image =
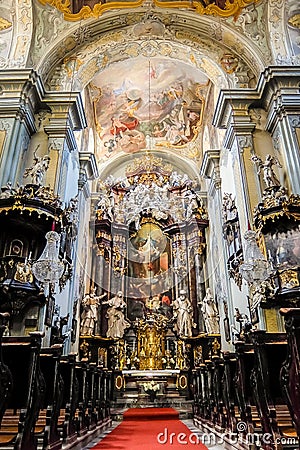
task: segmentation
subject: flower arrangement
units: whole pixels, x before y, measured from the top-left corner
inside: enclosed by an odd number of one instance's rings
[[[153,380],[146,382],[142,384],[143,388],[146,393],[149,392],[155,392],[159,391],[160,387],[159,383],[158,383]]]

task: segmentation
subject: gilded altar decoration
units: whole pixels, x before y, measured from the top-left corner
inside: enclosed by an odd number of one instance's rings
[[[0,198],[0,213],[9,214],[17,211],[21,214],[25,214],[26,211],[28,217],[32,216],[40,219],[51,220],[56,223],[59,230],[63,226],[67,225],[68,221],[67,213],[63,209],[61,200],[59,196],[54,194],[54,191],[48,186],[35,184],[17,185],[15,188],[9,181],[6,185],[1,187]]]
[[[81,359],[81,361],[88,361],[89,359],[89,352],[90,346],[86,340],[84,339],[80,345]]]
[[[163,369],[163,358],[165,350],[165,335],[167,320],[163,315],[153,314],[148,314],[146,319],[139,320],[136,322],[137,332],[137,355],[139,359],[139,370],[148,370]]]
[[[279,276],[281,287],[281,288],[286,289],[291,289],[296,288],[300,286],[299,277],[299,273],[297,270],[293,270],[289,269],[290,270],[279,271]]]
[[[175,343],[175,369],[184,370],[188,370],[190,367],[190,351],[191,345],[187,343],[183,340],[182,339],[178,339]]]
[[[159,223],[171,217],[174,222],[180,222],[188,221],[195,217],[202,220],[207,218],[207,213],[201,198],[195,189],[196,185],[187,175],[182,175],[172,170],[172,166],[164,166],[161,159],[151,155],[136,159],[126,170],[126,177],[116,179],[108,177],[102,185],[96,210],[97,221],[107,220],[129,226],[133,223],[136,231],[141,229],[143,215],[152,216],[153,220]]]
[[[107,368],[107,349],[103,348],[98,348],[98,366],[102,368]]]
[[[146,0],[126,1],[122,1],[68,0],[38,0],[43,5],[49,4],[64,13],[65,20],[76,21],[94,17],[95,18],[99,17],[107,11],[118,9],[133,9],[142,6]],[[258,2],[259,0],[200,0],[196,0],[188,1],[184,0],[174,1],[165,1],[153,0],[154,6],[162,8],[185,9],[196,12],[201,15],[211,15],[223,17],[238,16],[242,9],[250,5]]]
[[[150,173],[170,176],[173,169],[172,165],[166,162],[161,158],[156,156],[151,153],[147,153],[139,158],[135,158],[132,163],[128,164],[126,168],[126,175],[130,181],[134,176],[138,176],[139,174]]]
[[[232,54],[230,53],[227,53],[223,54],[220,60],[220,63],[226,73],[231,74],[235,72],[238,66],[239,62],[238,58]]]
[[[26,260],[25,263],[18,262],[16,267],[16,271],[13,279],[21,283],[32,283],[33,281],[33,276],[30,265]]]
[[[203,362],[203,350],[201,345],[196,345],[193,350],[194,356],[194,367],[196,368],[200,367],[200,366]]]
[[[300,195],[293,194],[289,196],[285,187],[280,186],[275,189],[270,191],[264,191],[262,202],[258,204],[254,211],[254,222],[257,230],[261,230],[266,227],[268,223],[280,220],[285,217],[287,220],[292,222],[300,220]]]
[[[216,336],[211,344],[211,352],[212,358],[219,357],[220,357],[220,353],[221,345]]]
[[[300,29],[300,15],[299,13],[294,15],[288,19],[288,23],[292,26],[296,28]]]

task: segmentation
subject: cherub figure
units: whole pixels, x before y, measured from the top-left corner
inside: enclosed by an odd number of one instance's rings
[[[282,167],[280,163],[276,157],[269,154],[267,154],[264,163],[261,159],[261,158],[256,155],[252,155],[251,160],[253,163],[257,163],[258,165],[258,172],[256,173],[260,174],[261,170],[263,170],[263,179],[265,183],[267,188],[273,187],[276,186],[280,186],[280,182],[274,172],[273,168],[274,164],[281,168]]]

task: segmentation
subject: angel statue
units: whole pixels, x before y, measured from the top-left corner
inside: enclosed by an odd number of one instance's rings
[[[47,171],[49,167],[50,159],[49,155],[45,155],[41,157],[36,156],[36,153],[39,147],[39,144],[34,151],[33,164],[31,167],[25,169],[24,175],[23,176],[24,178],[31,177],[32,181],[32,185],[33,184],[40,186],[42,185],[43,178],[46,171]]]
[[[280,163],[276,157],[269,154],[267,154],[264,163],[261,159],[261,158],[256,155],[252,155],[251,160],[253,163],[257,163],[258,165],[258,172],[256,173],[260,174],[262,168],[263,172],[263,179],[265,183],[267,188],[268,188],[276,186],[280,186],[280,182],[274,172],[273,168],[274,164],[281,168],[282,167]]]

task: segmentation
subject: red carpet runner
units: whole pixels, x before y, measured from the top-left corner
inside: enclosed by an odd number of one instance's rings
[[[91,450],[159,450],[164,450],[192,449],[207,450],[207,447],[201,443],[199,438],[193,433],[180,421],[178,412],[172,408],[133,408],[128,410],[124,414],[124,419],[114,430],[95,446]]]

